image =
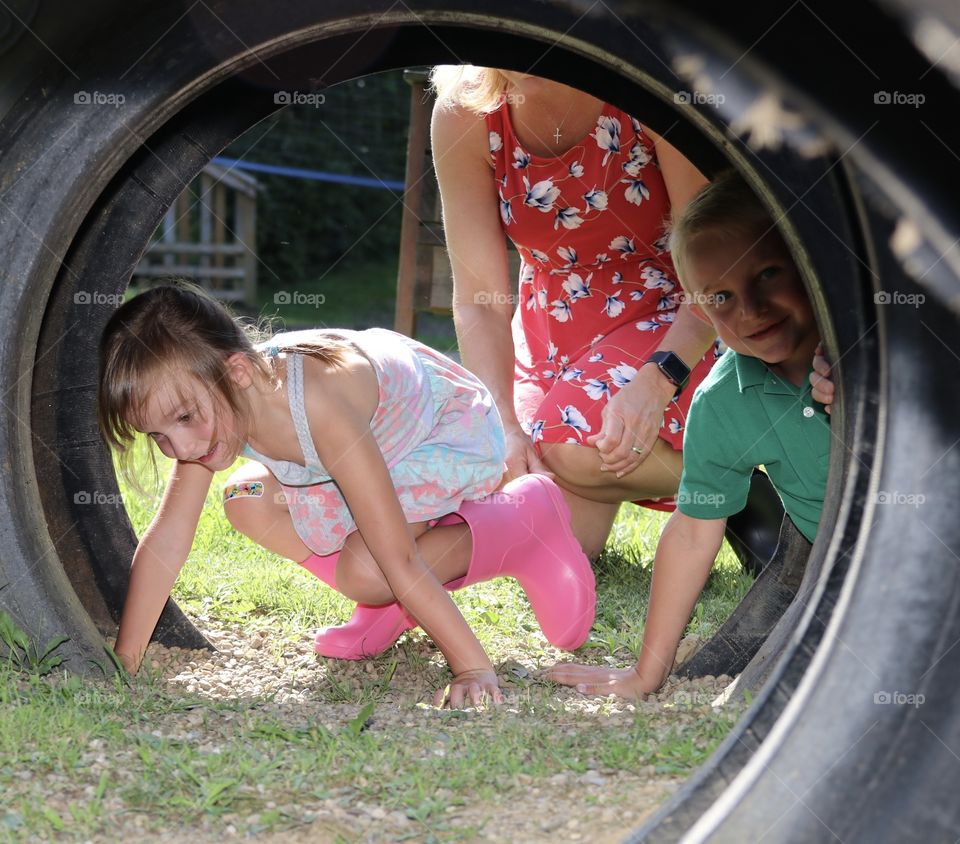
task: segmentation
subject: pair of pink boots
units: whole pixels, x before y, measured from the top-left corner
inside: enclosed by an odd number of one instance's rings
[[[512,576],[520,581],[547,641],[560,648],[571,651],[584,643],[593,624],[595,609],[595,578],[589,562],[570,527],[570,514],[559,488],[550,478],[542,475],[525,475],[505,485],[502,490],[476,501],[464,501],[458,512],[440,518],[436,526],[465,522],[471,530],[472,556],[466,575],[444,585],[450,591],[503,576]],[[393,645],[402,633],[419,625],[398,602],[380,606],[358,604],[350,620],[345,625],[319,630],[315,640],[315,651],[328,658],[359,659],[375,656]],[[334,588],[338,553],[325,556],[312,555],[300,564]]]

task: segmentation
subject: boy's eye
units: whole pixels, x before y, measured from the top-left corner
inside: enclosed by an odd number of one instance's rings
[[[776,266],[771,266],[765,268],[758,273],[758,279],[763,280],[768,280],[776,276],[779,270]]]
[[[717,293],[713,294],[713,303],[714,307],[720,307],[724,305],[729,299],[731,294],[726,291],[722,291]]]

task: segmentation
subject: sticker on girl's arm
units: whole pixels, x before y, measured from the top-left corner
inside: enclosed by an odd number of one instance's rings
[[[262,482],[244,482],[231,484],[225,489],[224,500],[230,500],[241,497],[262,497],[264,493],[264,486]]]

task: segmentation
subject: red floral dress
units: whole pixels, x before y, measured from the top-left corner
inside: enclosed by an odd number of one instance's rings
[[[655,351],[676,315],[681,292],[666,245],[665,224],[669,214],[669,199],[652,144],[636,119],[605,103],[593,132],[560,157],[533,156],[524,149],[515,136],[506,102],[486,117],[504,232],[516,245],[522,258],[518,305],[512,325],[516,354],[514,398],[518,418],[535,442],[564,442],[587,445],[586,438],[602,429],[601,410],[610,397],[631,380],[645,360]],[[715,346],[698,362],[682,395],[667,407],[659,436],[679,451],[692,394],[718,357]],[[640,503],[660,509],[674,509],[670,500]]]

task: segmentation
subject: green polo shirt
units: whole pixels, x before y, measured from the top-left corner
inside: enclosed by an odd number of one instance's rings
[[[684,465],[676,507],[687,516],[700,519],[719,519],[739,512],[746,504],[753,469],[762,464],[783,502],[784,508],[803,535],[812,543],[815,537],[825,494],[831,440],[829,418],[821,405],[813,400],[808,379],[800,388],[774,374],[761,360],[728,350],[695,392],[689,411],[683,446]]]

